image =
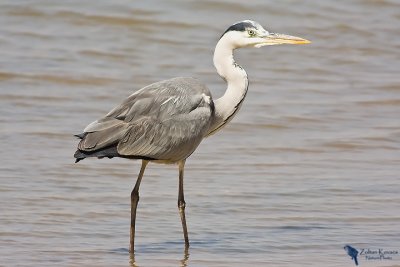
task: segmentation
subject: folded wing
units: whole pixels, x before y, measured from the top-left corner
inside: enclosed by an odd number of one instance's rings
[[[111,157],[118,156],[130,158],[143,158],[169,161],[174,162],[188,157],[196,148],[208,131],[214,111],[214,107],[209,90],[195,79],[189,78],[175,78],[147,86],[128,97],[123,103],[112,110],[104,117],[91,123],[84,129],[84,133],[78,136],[82,138],[78,145],[78,149],[75,155],[78,161],[86,157]]]

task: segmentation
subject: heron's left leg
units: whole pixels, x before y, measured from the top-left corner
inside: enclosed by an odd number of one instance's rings
[[[130,236],[130,245],[129,252],[134,253],[135,230],[136,216],[136,212],[139,199],[139,189],[142,178],[146,167],[149,161],[145,160],[142,160],[142,166],[135,185],[134,188],[131,193],[131,215]]]
[[[185,247],[187,248],[189,247],[189,243],[187,227],[185,213],[185,208],[186,204],[184,198],[183,180],[184,176],[184,170],[185,160],[183,160],[179,162],[179,185],[178,202],[178,206],[181,219],[184,237],[185,243]]]

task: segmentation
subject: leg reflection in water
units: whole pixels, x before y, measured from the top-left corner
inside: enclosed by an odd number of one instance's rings
[[[179,261],[180,264],[177,266],[182,267],[186,267],[188,266],[189,256],[189,249],[185,247],[182,260]],[[141,267],[138,264],[135,259],[135,255],[134,253],[130,253],[130,257],[129,264],[130,262],[130,267]]]

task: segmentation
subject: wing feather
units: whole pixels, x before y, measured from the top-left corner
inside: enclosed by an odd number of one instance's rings
[[[184,159],[190,155],[196,148],[208,131],[214,110],[213,104],[209,90],[193,78],[174,78],[147,86],[131,95],[118,106],[113,109],[104,117],[88,125],[84,131],[85,135],[77,147],[82,151],[97,151],[115,144],[120,155],[126,157],[144,157],[172,161]]]
[[[127,129],[125,124],[120,124],[99,131],[91,132],[87,133],[83,139],[82,139],[78,145],[78,150],[89,151],[94,151],[102,148],[107,147],[118,142],[126,133]]]
[[[131,155],[140,156],[144,156],[161,160],[176,161],[189,156],[195,149],[201,141],[209,128],[211,112],[209,108],[201,107],[189,113],[181,115],[162,121],[149,117],[136,122],[126,133],[121,142],[118,143],[117,150],[121,155],[127,156]]]

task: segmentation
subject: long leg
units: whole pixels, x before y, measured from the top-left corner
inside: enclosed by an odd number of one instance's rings
[[[185,246],[186,250],[189,246],[189,243],[187,227],[185,213],[185,208],[186,204],[184,198],[183,180],[184,176],[184,170],[185,160],[183,160],[179,162],[179,184],[178,203],[178,207],[181,219],[184,237],[185,242]]]
[[[136,212],[139,199],[139,189],[142,178],[146,167],[149,161],[143,160],[142,159],[142,163],[139,175],[138,176],[136,183],[131,193],[131,215],[130,236],[130,246],[129,250],[131,253],[135,253],[134,252],[135,229],[136,213]]]

